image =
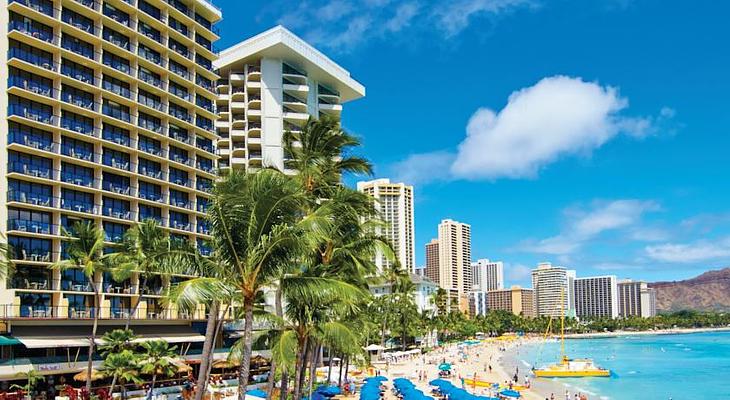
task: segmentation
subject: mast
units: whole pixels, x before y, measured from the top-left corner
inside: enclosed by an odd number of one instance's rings
[[[565,352],[564,331],[564,321],[565,317],[564,302],[564,288],[562,288],[561,291],[561,360],[564,361],[565,359]]]

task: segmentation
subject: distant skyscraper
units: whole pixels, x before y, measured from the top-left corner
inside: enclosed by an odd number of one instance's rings
[[[438,228],[439,264],[439,278],[438,282],[441,287],[449,291],[449,297],[454,310],[454,303],[458,304],[458,309],[463,312],[468,312],[468,294],[472,289],[473,283],[471,265],[471,229],[470,225],[447,219],[442,221]]]
[[[434,282],[439,283],[439,244],[437,239],[433,239],[425,245],[425,254],[426,260],[425,271],[425,276],[429,279]]]
[[[656,305],[655,290],[648,287],[646,282],[628,280],[618,281],[617,287],[619,302],[619,316],[623,317],[638,316],[646,318],[651,317],[656,315]]]
[[[469,313],[471,316],[484,315],[488,312],[488,294],[487,292],[475,290],[469,293]]]
[[[557,317],[561,316],[561,310],[566,316],[570,316],[574,315],[574,311],[571,307],[572,284],[571,283],[575,276],[574,271],[568,271],[565,267],[559,266],[554,266],[550,263],[541,263],[532,272],[532,283],[534,291],[535,303],[535,311],[537,316],[552,316]],[[564,303],[561,305],[561,298]]]
[[[395,254],[401,265],[410,273],[415,273],[415,262],[414,258],[415,248],[415,241],[413,187],[400,183],[391,183],[389,179],[378,179],[376,180],[357,183],[357,190],[373,197],[376,201],[375,206],[381,218],[385,223],[384,228],[378,228],[380,234],[388,239],[393,247]],[[375,262],[380,271],[391,264],[378,252]]]
[[[536,316],[534,305],[534,289],[521,288],[520,286],[514,286],[509,289],[494,290],[487,293],[487,306],[490,311],[497,310],[507,311],[517,315],[530,318]]]
[[[505,288],[504,287],[503,264],[501,261],[491,261],[488,259],[480,259],[471,264],[472,268],[474,290],[486,292]]]
[[[580,318],[600,317],[617,318],[619,314],[619,303],[616,277],[612,275],[608,276],[584,277],[574,279],[574,293],[576,316]]]

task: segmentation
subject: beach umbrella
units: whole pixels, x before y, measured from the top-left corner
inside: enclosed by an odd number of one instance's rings
[[[317,392],[322,394],[324,396],[328,397],[332,397],[341,394],[342,392],[340,388],[336,386],[323,386],[325,385],[318,387]]]
[[[73,379],[76,381],[82,382],[87,380],[87,373],[88,371],[89,370],[85,369],[74,375]],[[91,380],[93,381],[105,378],[105,374],[95,369],[92,369],[91,374]]]
[[[443,371],[447,371],[451,370],[451,364],[447,363],[443,363],[438,366],[439,371],[440,370]]]
[[[267,393],[265,391],[258,389],[253,389],[255,390],[250,390],[246,392],[246,396],[247,395],[260,398],[265,398],[267,397]]]
[[[451,383],[446,380],[442,379],[438,378],[440,379],[435,379],[429,382],[429,385],[434,386],[440,387],[446,385],[444,384],[449,384]]]
[[[378,351],[385,350],[386,348],[382,346],[376,344],[372,344],[365,347],[364,346],[364,350],[369,351]]]
[[[377,382],[381,382],[389,380],[386,377],[382,376],[371,376],[373,377],[368,377],[364,379],[367,382],[372,381]]]
[[[499,395],[506,397],[516,398],[520,398],[522,396],[521,395],[518,391],[512,390],[504,390],[498,393],[501,394]]]

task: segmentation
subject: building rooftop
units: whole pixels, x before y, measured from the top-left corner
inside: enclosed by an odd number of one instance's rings
[[[263,57],[280,59],[298,66],[306,70],[309,76],[331,88],[338,91],[342,102],[357,99],[365,95],[365,87],[350,76],[350,73],[318,50],[284,27],[279,25],[241,42],[220,52],[218,60],[214,61],[213,66],[222,72],[233,65],[249,59],[253,60]]]

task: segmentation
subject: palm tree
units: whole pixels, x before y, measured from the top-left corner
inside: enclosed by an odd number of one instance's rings
[[[105,357],[109,354],[114,353],[119,353],[125,350],[132,350],[137,346],[132,342],[137,338],[131,329],[116,329],[105,333],[102,337],[101,343],[99,346],[102,356]]]
[[[38,373],[35,369],[28,370],[30,371],[17,373],[16,377],[23,379],[27,381],[26,385],[20,385],[14,384],[10,386],[10,390],[20,389],[26,393],[27,398],[33,398],[31,393],[38,382],[45,381],[45,377]]]
[[[110,385],[110,397],[118,381],[121,388],[121,396],[122,400],[126,399],[126,390],[125,383],[130,382],[140,383],[138,363],[140,358],[130,350],[123,350],[122,352],[116,353],[110,353],[103,361],[99,370],[107,376],[112,376],[112,381]]]
[[[338,119],[330,116],[323,116],[318,119],[310,118],[299,132],[286,131],[283,138],[285,154],[291,159],[287,161],[287,166],[298,171],[297,175],[303,184],[305,191],[314,194],[316,198],[325,198],[330,188],[340,186],[343,173],[372,174],[372,165],[366,159],[348,154],[350,150],[360,145],[360,140],[342,130]]]
[[[161,375],[170,377],[176,374],[179,368],[176,364],[177,359],[176,352],[177,346],[170,347],[166,341],[162,340],[156,340],[140,343],[145,352],[141,356],[141,372],[147,374],[152,374],[152,381],[146,398],[151,400],[156,381],[157,375]]]
[[[108,257],[103,254],[105,236],[104,231],[100,229],[94,224],[88,221],[82,222],[75,222],[70,231],[62,229],[66,247],[67,259],[59,261],[51,265],[51,269],[65,270],[71,268],[81,269],[92,289],[95,307],[92,313],[93,317],[92,329],[89,340],[86,387],[87,392],[91,392],[92,367],[94,350],[101,304],[101,294],[96,281],[96,275],[112,269],[108,263]]]
[[[177,261],[173,254],[173,247],[177,242],[170,240],[168,232],[160,226],[155,219],[146,219],[125,232],[120,248],[120,252],[111,255],[110,259],[116,268],[116,278],[125,279],[135,272],[139,273],[142,279],[138,289],[138,295],[145,288],[150,277],[164,268],[162,264]],[[125,323],[125,329],[129,328],[131,320],[136,313],[142,298],[140,295],[133,299],[134,303]]]
[[[212,233],[212,246],[219,261],[228,273],[227,279],[235,286],[243,308],[244,326],[242,338],[244,345],[239,374],[239,399],[244,400],[249,374],[253,325],[253,310],[257,292],[275,282],[287,269],[292,268],[290,261],[305,250],[318,225],[312,218],[300,218],[305,198],[299,185],[294,179],[276,170],[263,170],[256,173],[233,171],[216,183],[209,212],[209,217]]]

